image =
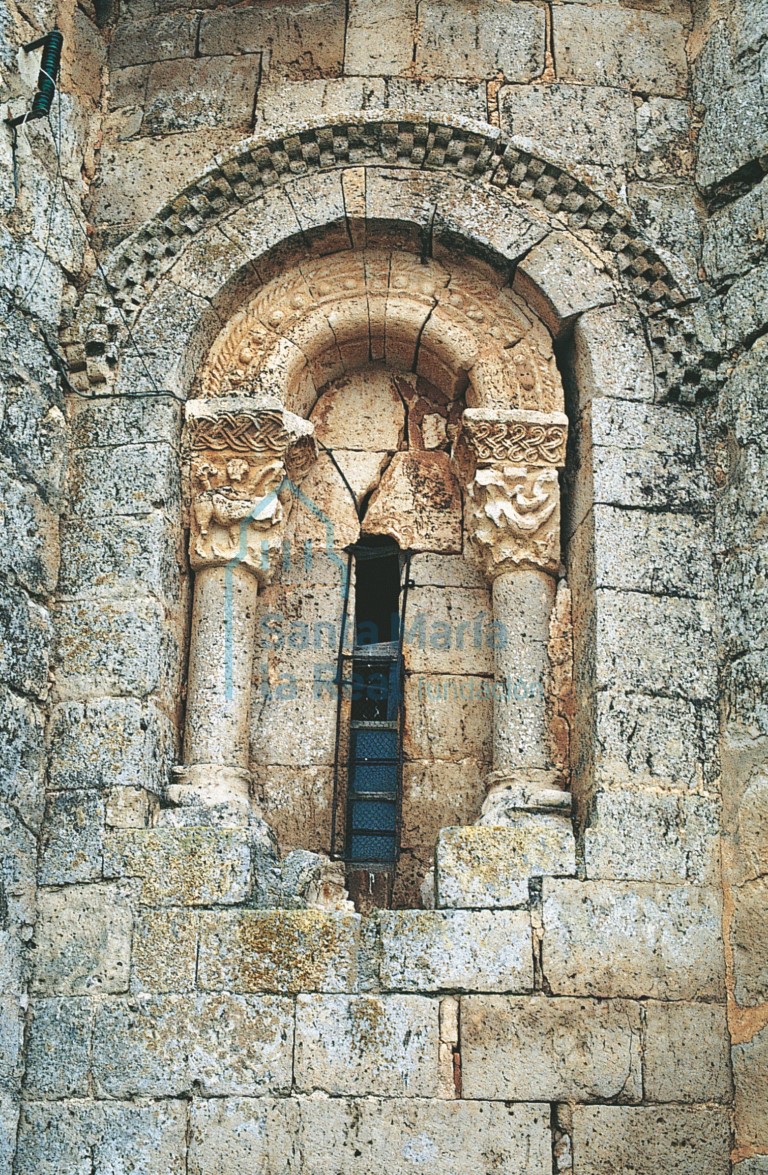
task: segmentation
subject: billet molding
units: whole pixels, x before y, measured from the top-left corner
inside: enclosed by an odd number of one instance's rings
[[[321,127],[304,127],[271,141],[248,140],[215,161],[213,165],[116,250],[107,267],[108,293],[100,276],[95,278],[83,299],[75,325],[61,333],[72,385],[81,392],[111,380],[129,337],[127,330],[169,269],[199,233],[284,183],[335,169],[394,166],[449,175],[490,190],[515,205],[529,207],[559,232],[565,228],[607,256],[615,280],[626,288],[644,316],[653,319],[652,331],[657,357],[657,374],[666,395],[689,399],[713,385],[717,356],[710,340],[702,344],[700,327],[688,304],[699,298],[696,287],[685,288],[627,213],[614,207],[556,161],[544,159],[507,141],[499,130],[461,118],[432,120],[404,116],[400,119],[356,118]]]

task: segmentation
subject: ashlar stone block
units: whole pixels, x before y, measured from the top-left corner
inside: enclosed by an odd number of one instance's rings
[[[588,825],[584,838],[584,853],[587,877],[652,881],[688,881],[697,884],[717,884],[719,877],[719,847],[720,813],[716,799],[693,795],[660,795],[655,791],[644,792],[635,786],[600,791],[593,795]]]
[[[132,944],[130,991],[139,993],[186,992],[194,990],[196,978],[199,918],[196,912],[185,908],[167,908],[156,910],[143,909],[136,920]]]
[[[556,338],[567,329],[576,316],[593,308],[613,304],[614,294],[611,280],[599,267],[598,259],[579,246],[566,233],[552,233],[522,259],[516,268],[513,288],[525,298]]]
[[[748,881],[733,891],[734,908],[731,935],[734,956],[735,988],[736,1001],[743,1006],[757,1006],[768,1002],[768,921],[766,917],[766,904],[768,900],[768,880],[764,877]]]
[[[97,1011],[93,1039],[93,1073],[96,1090],[103,1097],[172,1097],[199,1089],[207,1096],[286,1092],[290,1089],[293,1039],[293,1001],[275,996],[193,995],[172,994],[103,1001]]]
[[[189,1175],[234,1175],[239,1172],[257,1172],[261,1175],[284,1175],[294,1170],[299,1126],[300,1103],[298,1098],[285,1099],[238,1097],[222,1099],[193,1099],[190,1109]]]
[[[430,1175],[478,1175],[495,1170],[510,1175],[537,1175],[551,1170],[551,1138],[548,1109],[534,1104],[506,1105],[500,1102],[362,1098],[307,1099],[301,1099],[300,1148],[304,1164],[316,1175],[393,1175],[412,1171]]]
[[[201,915],[198,972],[198,987],[214,991],[291,993],[303,991],[349,992],[355,989],[357,945],[360,915],[307,909],[224,912]]]
[[[370,76],[381,75],[387,76],[402,74],[412,65],[416,32],[416,0],[384,0],[372,6],[367,0],[351,0],[348,11],[344,63],[344,74]]]
[[[654,375],[650,352],[645,338],[642,321],[634,308],[621,304],[593,309],[579,316],[574,328],[574,372],[577,385],[580,406],[601,395],[625,400],[652,401],[654,397]]]
[[[648,1001],[644,1005],[643,1059],[645,1100],[653,1102],[729,1102],[732,1096],[732,1085],[730,1069],[730,1038],[727,1026],[725,1005],[717,1004]]]
[[[90,1066],[90,1053],[94,1011],[94,1000],[87,998],[44,998],[32,1000],[26,1040],[25,1096],[30,1099],[50,1099],[87,1096],[89,1091],[88,1079]]]
[[[527,903],[529,895],[528,879],[535,876],[573,876],[575,872],[575,840],[570,822],[562,817],[520,812],[510,827],[475,825],[442,829],[438,841],[436,859],[436,890],[438,907],[494,907],[517,906]]]
[[[553,993],[567,995],[623,996],[633,998],[720,999],[724,990],[724,966],[719,895],[712,889],[638,882],[560,880],[544,878],[544,912],[543,969]]]
[[[768,1084],[765,1080],[765,1075],[768,1070],[768,1027],[764,1027],[748,1040],[735,1045],[732,1050],[732,1058],[735,1093],[735,1124],[737,1145],[747,1148],[763,1149],[768,1129]]]
[[[86,995],[127,991],[129,973],[132,921],[124,888],[114,884],[70,885],[60,890],[40,890],[38,897],[39,918],[35,934],[36,948],[35,971],[31,990],[39,994],[62,995]]]
[[[727,1109],[701,1106],[671,1107],[575,1106],[573,1113],[573,1175],[604,1175],[608,1171],[632,1171],[634,1175],[656,1175],[660,1170],[668,1175],[727,1175],[730,1170],[730,1123]]]
[[[554,999],[539,995],[523,999],[498,996],[464,997],[461,1002],[462,1093],[464,1097],[514,1100],[575,1102],[599,1100],[640,1101],[643,1096],[641,1065],[641,1005],[620,1001]]]
[[[204,55],[268,52],[270,81],[338,76],[342,70],[346,13],[343,0],[292,0],[287,4],[216,11],[203,17],[200,32],[200,52]]]
[[[438,1092],[438,1001],[414,995],[362,996],[307,996],[299,995],[296,1006],[295,1082],[299,1091],[322,1090],[332,1095],[356,1095],[367,1094],[401,1098],[436,1097]]]
[[[624,85],[633,90],[665,96],[685,96],[689,68],[685,53],[685,30],[677,20],[652,12],[577,4],[557,5],[553,13],[554,52],[559,74],[564,80],[595,85]]]
[[[614,88],[556,83],[547,85],[503,86],[499,92],[499,99],[502,128],[515,137],[516,141],[532,152],[553,152],[569,164],[595,164],[621,171],[634,160],[634,107],[631,97],[626,91]]]
[[[250,893],[252,880],[251,839],[245,830],[221,830],[209,828],[142,829],[111,832],[105,839],[104,876],[139,879],[139,901],[148,906],[197,906],[238,904],[246,901]]]
[[[380,943],[379,975],[382,989],[419,992],[460,990],[475,991],[530,991],[533,986],[533,967],[530,917],[526,911],[455,910],[447,911],[412,911],[381,911],[378,916]]]
[[[490,78],[501,72],[507,80],[514,82],[528,81],[542,72],[544,67],[545,29],[543,10],[530,3],[499,4],[491,0],[481,0],[469,7],[458,0],[421,0],[418,6],[418,23],[415,62],[416,71],[420,76]]]
[[[88,1175],[95,1171],[107,1175],[123,1175],[140,1171],[142,1175],[185,1175],[186,1104],[182,1101],[107,1103],[84,1100],[57,1102],[32,1101],[25,1104],[21,1116],[16,1168],[20,1175]]]

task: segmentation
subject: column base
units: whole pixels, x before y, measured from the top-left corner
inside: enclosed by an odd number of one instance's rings
[[[191,766],[180,766],[173,768],[174,781],[166,788],[166,798],[173,807],[164,809],[160,816],[160,822],[164,824],[195,825],[244,826],[261,819],[261,813],[251,804],[250,793],[251,774],[246,769],[217,764],[198,764]]]
[[[513,822],[516,813],[522,811],[570,815],[572,803],[571,793],[563,789],[555,771],[530,769],[524,772],[494,771],[487,778],[488,791],[477,823],[483,825],[502,826]]]

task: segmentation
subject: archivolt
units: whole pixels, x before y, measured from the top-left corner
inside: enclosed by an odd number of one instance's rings
[[[331,381],[369,363],[383,362],[390,368],[413,371],[453,397],[465,393],[468,406],[536,409],[547,412],[563,411],[563,393],[548,331],[516,293],[500,286],[500,278],[490,267],[460,259],[459,264],[422,259],[406,251],[376,248],[306,258],[268,282],[244,308],[235,314],[214,344],[201,371],[198,388],[203,397],[246,392],[274,393],[278,388],[288,408],[304,416],[311,410],[318,391]]]
[[[335,222],[340,232],[336,247],[353,244],[356,225],[372,217],[399,219],[387,208],[376,209],[370,198],[370,177],[396,169],[419,180],[423,220],[434,221],[442,190],[460,184],[463,195],[446,219],[460,236],[512,263],[551,231],[567,236],[592,252],[611,273],[617,288],[628,292],[648,322],[660,373],[667,392],[685,391],[701,382],[702,355],[689,305],[697,294],[644,239],[626,213],[613,207],[560,166],[512,145],[494,128],[460,119],[429,122],[409,119],[387,122],[363,117],[340,125],[307,128],[270,142],[248,141],[224,156],[116,251],[107,268],[108,294],[100,277],[90,286],[74,328],[62,337],[75,387],[113,381],[126,343],[126,329],[168,280],[177,284],[180,265],[209,249],[204,243],[218,230],[239,246],[241,268],[297,232],[309,244],[316,230]],[[211,322],[203,352],[217,331]],[[295,201],[299,186],[312,195]],[[216,288],[205,292],[216,304]],[[510,239],[509,221],[517,222]]]

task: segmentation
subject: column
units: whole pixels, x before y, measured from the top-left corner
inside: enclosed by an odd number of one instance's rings
[[[183,765],[175,769],[175,780],[168,789],[168,798],[177,805],[202,807],[224,821],[247,822],[250,814],[249,726],[259,587],[268,584],[280,553],[285,520],[292,501],[291,488],[316,458],[312,427],[308,422],[282,410],[276,401],[241,396],[187,402],[184,446],[189,485],[190,563],[195,573],[189,655]]]
[[[465,501],[466,554],[492,585],[495,644],[493,763],[481,823],[505,823],[513,810],[550,811],[570,810],[570,798],[553,767],[547,711],[549,625],[560,567],[560,511],[558,469],[564,466],[568,419],[562,414],[528,411],[468,409],[464,414],[455,457],[466,488]]]

